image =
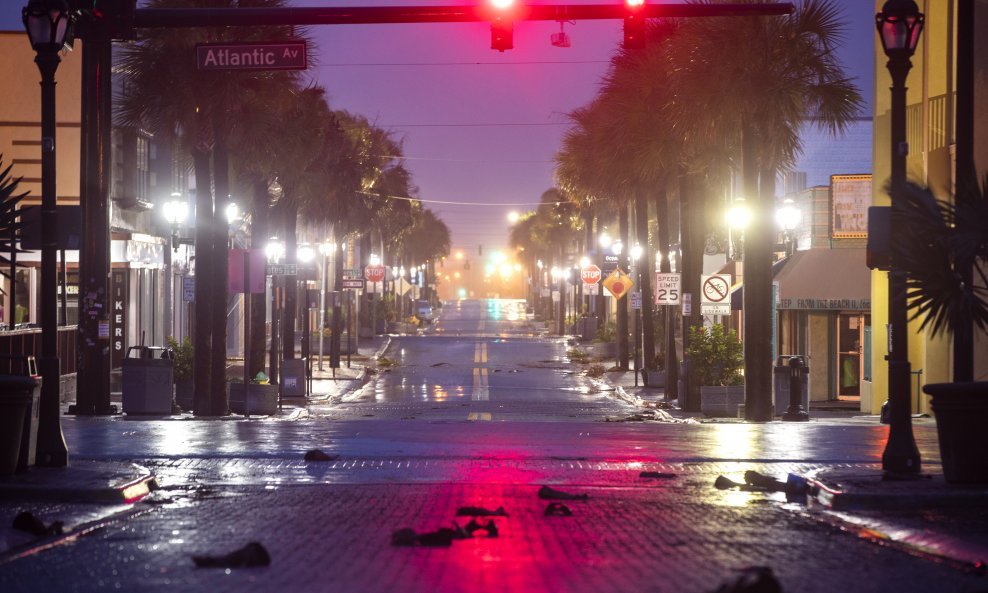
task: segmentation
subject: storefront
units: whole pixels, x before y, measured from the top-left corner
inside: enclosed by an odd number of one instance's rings
[[[812,400],[821,401],[842,399],[854,401],[860,397],[862,380],[870,374],[870,272],[865,263],[865,250],[860,248],[837,249],[811,249],[794,253],[774,277],[778,287],[779,342],[781,355],[798,354],[807,356],[810,369],[810,395]]]

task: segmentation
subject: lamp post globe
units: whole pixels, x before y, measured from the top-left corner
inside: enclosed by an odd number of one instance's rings
[[[921,461],[912,430],[911,413],[911,368],[908,358],[908,328],[906,278],[899,263],[902,256],[893,241],[888,284],[888,380],[889,434],[882,457],[883,472],[893,476],[918,476],[921,469]],[[910,59],[917,47],[925,18],[913,0],[889,0],[875,17],[876,27],[885,53],[888,58],[887,67],[891,77],[890,174],[890,185],[894,187],[906,182],[906,160],[909,145],[906,141],[906,79],[912,66]],[[900,227],[900,206],[894,198],[891,203],[890,235],[894,236],[895,230]]]

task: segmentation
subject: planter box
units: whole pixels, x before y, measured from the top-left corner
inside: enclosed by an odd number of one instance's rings
[[[935,415],[939,446],[945,480],[951,484],[988,485],[988,458],[984,453],[988,446],[988,432],[984,429],[988,421],[988,382],[928,383],[922,390],[931,396],[931,407]]]
[[[701,410],[704,415],[712,417],[729,417],[734,418],[738,417],[738,410],[744,403],[744,385],[734,386],[700,386]]]
[[[247,399],[250,415],[272,415],[278,412],[278,385],[264,384],[247,384]],[[245,415],[244,383],[229,383],[229,398],[230,412]]]
[[[642,379],[645,387],[658,388],[664,388],[666,385],[666,371],[650,371],[646,369],[642,369]]]

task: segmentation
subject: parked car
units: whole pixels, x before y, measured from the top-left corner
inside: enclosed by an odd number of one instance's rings
[[[416,303],[416,316],[421,320],[427,322],[432,322],[435,317],[431,304],[426,300],[418,300]]]

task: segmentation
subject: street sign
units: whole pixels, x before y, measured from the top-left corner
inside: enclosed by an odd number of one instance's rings
[[[607,278],[602,281],[603,286],[617,299],[621,299],[629,291],[634,287],[634,283],[632,279],[618,268],[613,271]]]
[[[683,293],[682,298],[682,316],[687,317],[691,316],[692,312],[691,303],[692,297],[692,293]]]
[[[377,283],[384,280],[386,272],[386,268],[382,265],[367,265],[364,270],[364,276],[370,283]]]
[[[195,294],[195,277],[189,276],[185,276],[182,283],[183,291],[183,302],[193,302]]]
[[[678,305],[681,301],[681,274],[677,273],[666,273],[658,272],[656,274],[655,305]]]
[[[364,279],[364,274],[362,270],[358,269],[343,269],[343,280],[360,280]]]
[[[297,275],[297,264],[267,264],[266,271],[267,275],[276,276],[283,275],[292,276]]]
[[[615,268],[621,267],[624,263],[621,255],[609,254],[606,253],[601,255],[601,262],[600,267],[604,276],[608,275],[613,272]]]
[[[640,310],[642,307],[642,294],[640,291],[630,292],[630,302],[632,310]]]
[[[364,289],[364,279],[349,279],[345,278],[342,282],[342,288],[347,289]]]
[[[195,49],[197,70],[303,70],[307,69],[306,45],[304,41],[287,41],[285,42],[248,43],[217,43],[197,44]]]
[[[701,303],[701,314],[704,315],[729,316],[731,313],[730,304],[721,304]]]
[[[581,269],[581,278],[584,284],[591,285],[597,284],[602,278],[602,270],[597,265],[589,264]]]
[[[584,286],[584,294],[590,296],[596,296],[600,294],[600,283],[594,284],[588,284]]]
[[[713,275],[701,275],[701,303],[706,304],[730,304],[730,274],[717,274]]]

